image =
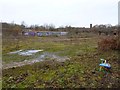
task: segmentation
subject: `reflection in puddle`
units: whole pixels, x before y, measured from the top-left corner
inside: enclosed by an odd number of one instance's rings
[[[17,51],[8,53],[11,54],[18,54],[24,56],[29,56],[41,51],[44,51],[42,50],[28,50],[22,51],[24,50],[19,50]]]
[[[48,60],[55,60],[59,62],[63,62],[67,60],[68,60],[70,59],[66,56],[59,56],[54,53],[45,52],[44,51],[41,55],[34,59],[30,60],[25,60],[21,62],[12,62],[8,64],[4,64],[3,67],[3,69],[6,69],[14,67],[18,67],[26,65],[35,63]],[[32,54],[36,53],[40,51],[43,51],[41,50],[36,50],[32,51],[34,50],[29,50],[29,53],[33,53]],[[23,54],[23,51],[17,51],[15,52],[11,52],[11,54],[15,54],[16,53],[20,54],[22,52]],[[24,55],[26,55],[25,53]],[[28,56],[28,53],[27,54]]]
[[[24,50],[19,50],[17,51],[11,52],[8,54],[16,54]]]

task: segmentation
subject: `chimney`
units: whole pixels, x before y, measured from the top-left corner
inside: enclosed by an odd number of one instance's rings
[[[90,24],[90,30],[92,28],[92,24]]]

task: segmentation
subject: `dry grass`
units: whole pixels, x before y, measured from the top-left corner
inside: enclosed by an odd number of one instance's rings
[[[101,50],[120,50],[120,39],[117,35],[116,37],[114,36],[109,36],[105,38],[104,38],[99,42],[98,43],[98,48]]]

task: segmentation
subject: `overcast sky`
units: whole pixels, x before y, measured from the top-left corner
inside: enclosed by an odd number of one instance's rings
[[[118,1],[120,0],[0,0],[0,20],[3,22],[7,22],[9,23],[13,21],[16,23],[21,24],[22,20],[23,21],[28,25],[35,24],[39,25],[48,24],[53,24],[58,27],[59,26],[63,26],[68,25],[80,27],[89,27],[89,24],[92,23],[93,25],[98,24],[110,24],[114,25],[118,24]]]

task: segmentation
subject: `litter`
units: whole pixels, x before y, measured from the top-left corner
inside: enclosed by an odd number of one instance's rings
[[[105,67],[106,68],[111,68],[110,64],[106,63],[103,63],[101,64],[98,65]]]
[[[100,65],[99,63],[100,69],[101,72],[102,68],[107,69],[111,69],[111,65],[108,63],[106,63],[106,60],[102,59],[100,59],[101,61]]]

